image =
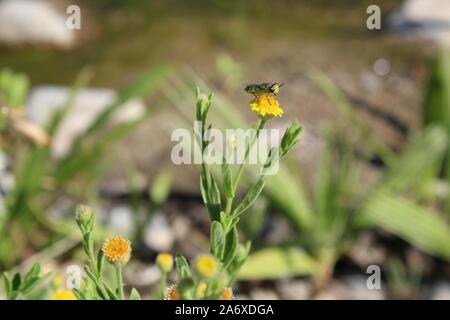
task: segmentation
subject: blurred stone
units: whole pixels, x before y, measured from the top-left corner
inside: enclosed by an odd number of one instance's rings
[[[281,280],[277,282],[277,291],[279,292],[282,299],[293,300],[308,300],[312,291],[312,286],[310,282],[303,280],[296,280],[288,279],[286,280]]]
[[[419,38],[428,39],[446,47],[450,47],[450,1],[446,0],[408,0],[404,2],[403,6],[390,17],[389,22],[392,29],[405,35],[412,38]]]
[[[173,224],[173,230],[175,231],[176,237],[177,239],[182,241],[185,238],[189,232],[191,228],[191,224],[189,219],[183,216],[178,215],[174,217]]]
[[[353,261],[361,267],[364,268],[372,264],[382,265],[386,259],[386,250],[384,247],[380,246],[375,243],[375,234],[367,232],[359,236],[357,240],[352,244],[349,254]]]
[[[265,224],[262,232],[265,243],[272,245],[277,245],[287,241],[293,237],[294,233],[292,229],[292,225],[285,219],[277,215],[269,215]]]
[[[344,278],[344,282],[350,292],[349,297],[350,299],[363,300],[381,300],[386,299],[385,291],[384,293],[383,288],[383,282],[381,285],[381,289],[374,289],[372,290],[367,287],[367,276],[354,275],[348,276]]]
[[[386,299],[386,295],[383,289],[383,283],[380,290],[377,289],[373,290],[368,289],[366,283],[368,277],[357,275],[351,275],[353,276],[348,276],[341,280],[334,280],[325,288],[315,296],[315,300],[382,300]]]
[[[66,15],[59,12],[52,5],[46,1],[40,0],[5,0],[0,2],[0,43],[16,46],[19,45],[48,45],[60,48],[70,48],[75,43],[75,32],[66,27]]]
[[[430,295],[430,299],[433,300],[450,300],[450,282],[438,282],[433,288]]]
[[[161,275],[159,268],[155,265],[150,266],[146,264],[130,264],[124,270],[124,277],[126,281],[130,287],[140,287],[149,286],[159,282]]]
[[[256,300],[277,300],[280,298],[279,297],[274,291],[269,289],[256,288],[252,290],[250,294],[251,299]]]
[[[125,206],[118,206],[112,208],[109,213],[108,224],[112,229],[124,235],[129,235],[133,233],[134,227],[134,221],[133,217],[134,213],[129,207]]]
[[[91,125],[98,115],[113,103],[117,96],[113,90],[107,89],[84,89],[79,92],[76,98],[72,108],[61,124],[52,143],[52,152],[55,157],[59,158],[65,155],[70,149],[70,147],[75,138],[81,134]],[[70,88],[61,86],[40,86],[31,91],[27,104],[27,117],[32,121],[43,126],[50,120],[52,115],[63,107],[69,98],[70,92]],[[112,124],[122,123],[136,119],[143,114],[145,107],[141,100],[132,100],[120,108],[112,117]]]
[[[173,231],[169,225],[166,218],[163,213],[157,213],[152,216],[150,223],[146,228],[144,235],[144,241],[149,247],[158,252],[169,251],[172,247],[175,241],[175,235]]]

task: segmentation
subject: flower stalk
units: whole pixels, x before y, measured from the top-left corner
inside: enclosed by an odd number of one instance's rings
[[[212,127],[207,122],[207,116],[212,104],[212,94],[206,96],[201,94],[197,87],[196,96],[196,120],[201,123],[201,132],[194,131],[196,140],[202,156],[202,162],[200,166],[200,184],[202,197],[211,219],[210,242],[210,254],[203,254],[192,262],[192,268],[183,256],[177,255],[175,262],[178,279],[178,284],[170,287],[166,296],[167,300],[190,299],[219,299],[228,300],[233,298],[233,292],[231,286],[235,280],[250,251],[251,245],[248,241],[245,245],[240,243],[237,228],[240,215],[248,209],[256,200],[263,190],[266,180],[265,169],[288,153],[296,145],[301,130],[294,121],[285,133],[279,147],[271,150],[267,159],[261,168],[261,175],[241,201],[234,206],[237,191],[245,170],[245,164],[254,145],[258,140],[261,132],[272,117],[282,117],[283,112],[275,96],[275,92],[263,93],[250,102],[250,108],[259,116],[259,121],[253,132],[249,142],[245,147],[245,152],[243,160],[239,165],[233,175],[233,166],[224,159],[221,167],[222,181],[218,183],[217,178],[204,160],[209,141],[204,129]]]

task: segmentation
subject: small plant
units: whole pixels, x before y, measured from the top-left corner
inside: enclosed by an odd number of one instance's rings
[[[88,260],[88,264],[83,269],[85,274],[81,281],[80,287],[73,290],[73,291],[78,300],[124,300],[125,296],[123,288],[124,286],[122,275],[122,269],[130,259],[131,253],[131,244],[129,240],[119,236],[113,237],[105,240],[101,248],[96,253],[94,247],[93,232],[95,219],[95,215],[93,211],[90,207],[79,205],[76,211],[76,221],[83,237],[83,248]],[[113,285],[109,284],[104,275],[104,264],[105,260],[113,266],[115,273],[115,277]],[[130,299],[140,299],[140,296],[134,288],[131,292]]]
[[[41,127],[27,120],[25,116],[25,103],[28,93],[28,77],[6,70],[0,72],[0,153],[4,153],[7,170],[12,182],[0,196],[3,200],[0,209],[0,270],[8,269],[21,259],[25,249],[39,250],[52,244],[56,238],[73,234],[73,223],[64,219],[49,219],[48,212],[53,209],[62,195],[75,206],[79,199],[88,199],[96,202],[98,185],[110,163],[110,157],[106,156],[114,144],[132,131],[150,116],[155,108],[150,108],[136,119],[110,126],[111,119],[129,100],[152,93],[169,71],[165,65],[145,73],[129,86],[119,92],[117,98],[99,114],[97,118],[75,139],[66,155],[59,160],[52,157],[51,148],[53,139],[73,107],[78,93],[89,81],[91,73],[84,70],[77,79],[65,103],[50,118],[46,125]],[[12,241],[12,226],[23,231],[17,234],[21,241]],[[45,241],[31,241],[32,237],[23,235],[32,235]]]
[[[380,140],[356,113],[354,108],[339,89],[323,74],[310,70],[309,75],[331,99],[339,112],[347,122],[351,138],[334,130],[323,136],[326,143],[320,157],[317,182],[311,191],[302,177],[299,166],[281,166],[278,174],[272,177],[265,187],[264,195],[272,210],[288,219],[295,237],[281,245],[268,247],[262,240],[247,259],[240,271],[238,279],[249,280],[275,279],[294,276],[311,276],[318,288],[324,287],[333,275],[335,263],[348,253],[352,244],[364,230],[382,228],[429,254],[449,260],[450,229],[445,216],[447,212],[442,204],[448,201],[448,183],[442,179],[442,160],[448,152],[448,135],[444,126],[435,123],[417,132],[401,153],[397,153]],[[190,94],[189,87],[193,81],[214,92],[214,87],[210,86],[195,73],[189,70],[172,76],[173,89],[166,92],[167,97],[173,107],[185,118],[190,119],[182,103]],[[216,94],[216,112],[210,116],[223,127],[234,125],[246,127],[246,120],[226,97]],[[361,173],[374,154],[386,165],[375,185],[363,185]],[[256,214],[258,210],[246,216],[246,225],[258,226],[264,214]],[[441,113],[444,92],[437,90],[436,109]],[[252,239],[262,238],[260,228],[252,231]],[[247,184],[252,175],[244,175],[242,181]],[[446,119],[436,115],[435,119]],[[437,88],[445,86],[440,82]],[[358,151],[354,142],[358,141]],[[441,173],[440,179],[435,179]]]
[[[20,273],[15,273],[13,277],[10,277],[7,272],[3,272],[3,278],[4,288],[6,299],[11,300],[16,300],[27,299],[32,292],[34,290],[48,279],[51,273],[49,273],[42,275],[41,272],[41,268],[39,263],[37,263],[32,266],[32,268],[22,277]]]
[[[210,254],[201,254],[190,266],[185,258],[179,254],[175,257],[176,272],[178,277],[178,283],[169,288],[166,296],[168,300],[187,299],[224,299],[232,297],[232,286],[250,251],[250,242],[240,244],[237,226],[241,217],[254,203],[263,190],[268,176],[265,171],[290,151],[298,141],[301,129],[294,120],[284,134],[278,147],[272,147],[265,161],[261,164],[259,176],[242,199],[236,203],[236,196],[241,178],[244,172],[246,161],[252,148],[257,141],[262,129],[275,116],[281,117],[283,113],[274,93],[268,92],[258,94],[250,103],[250,108],[260,117],[257,125],[253,127],[252,134],[245,146],[244,160],[234,171],[231,164],[224,158],[221,165],[221,181],[220,186],[211,166],[207,164],[204,158],[208,151],[209,143],[207,129],[212,127],[207,122],[207,116],[213,101],[212,94],[206,97],[197,88],[196,97],[196,119],[201,125],[201,132],[195,132],[195,138],[202,155],[202,161],[200,169],[200,185],[202,197],[208,211],[211,222],[210,235]]]

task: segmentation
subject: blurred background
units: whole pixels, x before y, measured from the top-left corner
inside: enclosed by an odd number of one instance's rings
[[[83,255],[73,217],[76,204],[86,203],[98,210],[98,241],[115,232],[132,238],[134,257],[125,271],[125,281],[151,297],[152,288],[158,285],[159,272],[153,261],[158,252],[180,252],[191,258],[208,249],[209,219],[199,191],[198,167],[192,165],[174,166],[169,158],[173,144],[169,137],[175,128],[191,128],[195,112],[194,87],[215,94],[210,121],[218,128],[241,128],[257,122],[248,105],[251,98],[242,88],[252,82],[285,82],[278,96],[285,115],[270,122],[270,127],[283,129],[296,117],[304,130],[299,145],[283,165],[278,175],[271,177],[264,194],[243,220],[240,232],[243,238],[253,242],[252,253],[240,276],[236,291],[238,299],[450,299],[450,202],[449,198],[450,66],[450,3],[445,0],[313,0],[243,1],[225,0],[157,1],[123,0],[0,0],[0,178],[1,200],[0,223],[0,270],[20,270],[37,261],[64,280],[68,266],[82,263]],[[369,290],[366,283],[369,265],[381,267],[381,289]],[[378,7],[381,29],[369,29],[367,19],[377,19]]]

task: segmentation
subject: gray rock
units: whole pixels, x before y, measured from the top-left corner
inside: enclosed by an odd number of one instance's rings
[[[350,292],[349,298],[359,300],[382,300],[386,298],[385,293],[383,289],[384,284],[381,282],[381,289],[372,289],[372,290],[367,287],[367,276],[353,275],[344,278],[344,282]]]
[[[279,296],[272,290],[259,288],[255,288],[257,289],[252,290],[250,294],[251,299],[256,300],[278,300],[279,298]]]
[[[433,288],[430,295],[430,299],[433,300],[450,300],[450,282],[438,282]]]
[[[134,227],[134,219],[133,217],[134,213],[129,207],[125,206],[118,206],[112,208],[109,213],[108,223],[110,227],[118,232],[123,235],[129,235],[133,233]]]
[[[163,213],[156,213],[151,219],[150,224],[145,228],[144,239],[145,243],[151,248],[158,252],[169,251],[172,247],[175,241],[175,235],[173,231],[169,225],[166,218]]]
[[[53,6],[46,1],[40,0],[5,0],[0,2],[0,42],[9,45],[49,45],[61,48],[69,48],[75,43],[75,32],[66,27],[66,16],[62,13],[58,12]]]
[[[373,290],[368,289],[366,283],[367,277],[359,275],[346,276],[342,281],[338,280],[333,281],[325,288],[315,296],[315,300],[341,300],[339,299],[348,300],[381,300],[386,299],[386,295],[384,289],[384,284],[381,285],[381,289],[377,289]]]
[[[403,6],[390,17],[389,21],[391,29],[413,38],[422,38],[432,40],[441,45],[448,47],[450,47],[450,1],[446,0],[408,0],[404,2]]]
[[[139,287],[149,286],[159,282],[161,275],[159,268],[155,265],[148,266],[147,264],[130,264],[124,271],[124,276],[126,280],[130,287],[134,286]]]
[[[64,156],[70,149],[70,147],[75,138],[85,131],[89,126],[98,116],[103,111],[115,100],[117,95],[113,90],[107,89],[85,89],[80,91],[76,98],[72,108],[61,124],[59,129],[52,142],[52,154],[57,158]],[[40,86],[32,90],[27,102],[27,116],[29,120],[42,126],[48,123],[55,111],[60,110],[66,102],[70,93],[70,89],[62,86]],[[114,115],[112,120],[113,124],[129,121],[136,119],[143,114],[145,107],[141,100],[132,100],[120,108]]]
[[[288,279],[286,280],[280,280],[277,284],[277,289],[280,294],[282,299],[293,300],[308,300],[312,291],[312,286],[310,282],[303,280],[296,280]]]
[[[356,264],[363,268],[367,268],[367,266],[374,264],[381,265],[385,262],[387,254],[385,248],[376,244],[375,237],[372,233],[366,232],[361,235],[353,243],[350,250],[349,255]]]

